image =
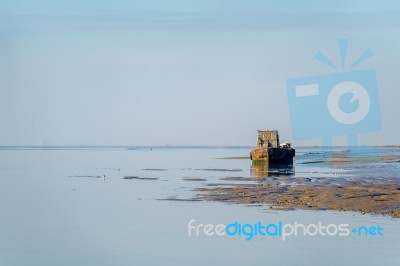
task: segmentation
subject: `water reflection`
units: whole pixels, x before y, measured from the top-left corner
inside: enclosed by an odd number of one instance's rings
[[[294,169],[294,165],[292,164],[272,164],[267,161],[252,161],[251,170],[251,176],[256,177],[275,177],[293,175],[295,174]]]

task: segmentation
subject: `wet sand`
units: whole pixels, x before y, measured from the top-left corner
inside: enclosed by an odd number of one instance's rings
[[[387,215],[394,217],[400,217],[400,184],[360,184],[356,182],[351,182],[341,185],[279,185],[271,178],[265,182],[254,184],[216,184],[210,187],[195,189],[201,192],[204,199],[207,200],[243,204],[268,204],[271,208],[278,207],[283,207],[307,209],[336,210]]]
[[[143,180],[157,180],[160,178],[146,177],[130,176],[124,176],[123,179],[128,179]]]
[[[264,164],[253,164],[251,170],[251,177],[226,177],[220,178],[221,183],[208,183],[203,187],[194,190],[200,192],[199,197],[205,200],[251,205],[265,204],[271,208],[288,209],[309,209],[351,211],[365,213],[384,215],[400,218],[400,185],[398,176],[385,176],[384,178],[366,177],[361,173],[353,172],[355,178],[340,177],[345,174],[341,172],[335,172],[336,177],[295,177],[295,169],[273,169]],[[396,164],[400,162],[399,155],[372,157],[348,157],[340,152],[334,153],[330,152],[327,157],[319,157],[318,161],[312,160],[302,160],[299,164],[307,164],[330,165],[335,166],[326,169],[333,169],[341,165],[365,164],[380,163]],[[242,157],[225,157],[220,159],[245,159]]]

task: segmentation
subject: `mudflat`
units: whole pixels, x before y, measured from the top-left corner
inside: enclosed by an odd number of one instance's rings
[[[207,200],[244,204],[269,204],[271,208],[280,207],[287,207],[309,209],[338,210],[387,215],[394,217],[400,217],[400,184],[359,184],[356,182],[349,182],[348,184],[334,185],[284,185],[278,184],[271,179],[258,184],[217,184],[211,187],[200,188],[196,190],[202,192],[202,196]]]

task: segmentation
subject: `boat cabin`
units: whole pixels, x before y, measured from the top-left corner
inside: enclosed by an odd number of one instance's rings
[[[279,138],[278,131],[276,130],[268,130],[262,131],[264,130],[259,130],[257,131],[258,133],[257,144],[256,144],[258,148],[278,148],[279,146]]]

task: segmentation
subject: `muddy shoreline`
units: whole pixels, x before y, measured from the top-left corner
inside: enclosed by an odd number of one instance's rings
[[[350,181],[345,184],[335,185],[314,184],[290,185],[282,185],[276,182],[273,178],[270,178],[258,183],[238,184],[233,183],[227,184],[208,184],[208,187],[200,188],[196,189],[204,200],[241,204],[265,204],[272,208],[288,208],[349,211],[374,214],[387,215],[398,218],[400,218],[400,184],[380,184],[362,183],[355,181]]]
[[[199,194],[199,198],[206,200],[249,205],[265,205],[270,208],[291,209],[338,210],[384,215],[400,218],[400,185],[398,171],[385,172],[389,169],[398,169],[393,167],[384,168],[384,172],[373,175],[364,170],[362,166],[370,167],[374,165],[385,164],[389,165],[400,163],[400,155],[386,154],[382,156],[374,155],[365,157],[347,156],[347,151],[334,152],[330,151],[318,157],[308,154],[299,155],[297,165],[315,165],[319,167],[326,166],[327,173],[318,172],[321,177],[311,177],[315,173],[299,172],[293,167],[271,167],[264,163],[251,165],[251,177],[228,177],[220,178],[220,183],[209,183],[202,187],[195,189]],[[221,159],[241,159],[244,157],[226,157]],[[378,171],[381,169],[372,167],[372,171]],[[304,177],[294,177],[298,173]],[[333,169],[338,170],[330,173]],[[353,167],[356,164],[358,168]]]

